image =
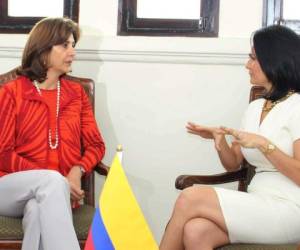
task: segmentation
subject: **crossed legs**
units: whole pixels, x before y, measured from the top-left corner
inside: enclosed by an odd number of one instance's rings
[[[226,226],[217,195],[214,189],[209,187],[192,187],[184,190],[180,195],[176,201],[172,216],[166,229],[160,245],[160,250],[211,250],[218,246],[229,243],[229,239]]]
[[[0,178],[0,196],[4,200],[0,204],[0,214],[4,216],[23,217],[24,240],[22,246],[22,250],[54,250],[78,250],[80,249],[73,225],[72,218],[72,213],[70,205],[70,194],[69,185],[65,177],[57,172],[50,170],[29,170],[10,174]]]

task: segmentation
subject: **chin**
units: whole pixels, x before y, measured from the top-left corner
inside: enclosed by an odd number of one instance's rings
[[[67,74],[71,72],[72,72],[72,68],[70,67],[71,68],[67,68],[63,70],[62,69],[63,74]]]

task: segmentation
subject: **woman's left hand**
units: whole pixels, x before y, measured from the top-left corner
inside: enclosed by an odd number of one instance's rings
[[[221,127],[221,128],[225,133],[225,134],[233,136],[235,139],[236,140],[232,143],[237,143],[243,147],[248,148],[257,148],[267,143],[267,139],[264,137],[260,135],[243,131],[225,127]]]
[[[80,166],[73,166],[70,171],[68,175],[66,177],[69,183],[70,187],[71,199],[75,201],[78,201],[84,198],[84,192],[81,188],[81,178],[82,174],[80,168]]]

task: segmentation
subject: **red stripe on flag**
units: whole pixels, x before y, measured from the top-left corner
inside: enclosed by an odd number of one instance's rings
[[[84,250],[95,250],[94,244],[93,242],[91,229],[90,228],[88,235],[88,237],[86,241]]]

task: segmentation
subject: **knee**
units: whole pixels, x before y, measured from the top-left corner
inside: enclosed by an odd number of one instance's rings
[[[24,211],[24,216],[32,216],[30,217],[35,216],[33,217],[38,216],[39,210],[37,203],[35,199],[30,199],[32,200],[28,200],[25,206]]]
[[[193,219],[189,221],[184,225],[183,232],[183,240],[184,242],[190,244],[188,245],[200,246],[203,242],[209,232],[209,225],[207,224],[205,219],[197,218],[198,219]]]
[[[196,194],[195,189],[194,187],[190,187],[183,190],[178,197],[175,204],[175,209],[178,210],[184,210],[191,206],[192,202],[193,204],[194,196],[198,194]]]
[[[193,186],[195,187],[190,187],[183,190],[177,199],[175,205],[175,209],[178,210],[186,210],[196,205],[198,206],[201,205],[205,204],[206,201],[210,198],[213,191],[212,188],[208,187],[197,187]]]

